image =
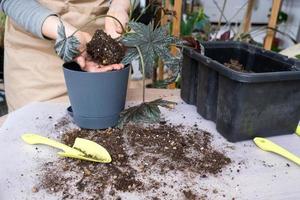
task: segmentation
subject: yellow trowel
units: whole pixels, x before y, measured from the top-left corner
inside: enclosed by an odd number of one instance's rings
[[[106,149],[100,145],[92,141],[86,139],[80,138],[76,138],[73,147],[71,147],[51,139],[35,134],[24,134],[23,133],[22,138],[26,143],[31,144],[43,144],[47,145],[63,150],[63,152],[58,152],[58,155],[65,157],[73,158],[90,161],[95,162],[106,163],[110,163],[112,159],[110,155]]]
[[[297,127],[296,129],[296,133],[299,137],[300,135],[300,122],[299,122]]]
[[[275,153],[284,157],[294,162],[299,165],[300,165],[300,158],[282,147],[265,138],[257,137],[255,138],[254,139],[254,143],[260,148],[265,151],[267,151]]]

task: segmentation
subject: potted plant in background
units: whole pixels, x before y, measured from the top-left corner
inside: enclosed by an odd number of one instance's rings
[[[72,58],[79,54],[78,50],[79,41],[75,38],[74,34],[66,38],[65,30],[62,24],[57,31],[60,37],[55,46],[57,52],[66,62],[64,65],[64,74],[72,108],[69,109],[73,116],[75,122],[82,128],[97,129],[101,129],[114,126],[119,122],[119,127],[123,127],[124,124],[130,121],[141,122],[156,122],[160,120],[160,110],[157,106],[172,107],[173,103],[160,99],[150,102],[145,102],[145,70],[152,68],[153,64],[158,57],[162,59],[167,66],[174,71],[173,76],[165,82],[175,80],[179,73],[181,58],[181,51],[176,57],[170,54],[169,49],[170,45],[181,45],[181,41],[176,38],[169,35],[166,27],[154,27],[151,22],[147,25],[130,20],[127,27],[123,27],[124,32],[121,37],[116,40],[107,35],[102,30],[97,30],[92,39],[87,45],[87,52],[96,62],[104,64],[117,63],[122,62],[126,67],[119,71],[115,71],[100,73],[92,73],[82,71],[77,63],[72,62]],[[143,103],[123,111],[119,119],[120,112],[124,109],[126,94],[129,71],[129,65],[133,60],[139,58],[141,62],[141,70],[143,74]],[[111,51],[111,55],[104,53],[105,57],[101,57],[97,52],[104,52]],[[108,15],[104,15],[94,18],[111,17],[120,23],[116,18]]]
[[[3,84],[4,82],[3,78],[4,76],[4,40],[5,26],[6,16],[2,11],[0,14],[0,84]],[[5,93],[2,87],[0,90],[0,116],[2,116],[8,113],[8,110],[5,98]]]
[[[2,11],[0,14],[0,79],[3,79],[3,72],[4,56],[4,40],[5,26],[6,16]]]

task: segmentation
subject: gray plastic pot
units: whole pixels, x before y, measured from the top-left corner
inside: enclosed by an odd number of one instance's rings
[[[70,62],[63,65],[64,76],[71,105],[68,109],[68,111],[78,126],[82,128],[93,129],[103,129],[115,126],[119,119],[120,112],[124,109],[126,97],[128,81],[129,71],[130,67],[128,66],[121,70],[102,73],[95,73],[85,72],[81,70],[79,65],[75,62]]]

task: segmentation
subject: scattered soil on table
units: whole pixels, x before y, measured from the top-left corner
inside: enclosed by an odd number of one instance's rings
[[[61,141],[71,146],[74,142],[76,137],[86,138],[96,142],[105,147],[110,153],[112,157],[112,163],[108,164],[95,163],[71,159],[61,159],[56,162],[49,162],[44,165],[40,176],[40,184],[38,188],[44,189],[50,193],[62,193],[64,199],[98,199],[121,198],[117,195],[124,192],[142,194],[151,190],[154,196],[148,197],[146,199],[159,199],[167,196],[166,190],[161,191],[160,188],[173,188],[176,182],[166,180],[173,173],[177,174],[179,172],[190,176],[192,174],[201,178],[206,178],[211,175],[217,175],[227,165],[232,161],[222,153],[214,149],[211,144],[212,138],[211,134],[194,128],[161,124],[148,126],[128,124],[123,130],[116,129],[98,130],[74,130],[66,132],[62,136]],[[183,187],[178,189],[182,194],[182,199],[204,199],[196,193]],[[156,180],[153,175],[160,178]]]
[[[88,44],[87,42],[87,52],[93,61],[99,64],[103,65],[107,65],[120,63],[125,55],[125,47],[119,42],[115,40],[108,35],[102,30],[97,30]]]
[[[183,193],[186,199],[191,200],[196,200],[197,199],[197,195],[196,195],[190,190],[184,190]]]
[[[247,68],[240,63],[239,62],[239,61],[234,59],[230,59],[229,62],[225,62],[224,65],[229,68],[236,71],[241,72],[251,73],[253,72],[245,69]]]

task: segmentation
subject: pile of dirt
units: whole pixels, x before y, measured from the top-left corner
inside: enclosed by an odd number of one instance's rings
[[[234,59],[230,59],[229,62],[225,62],[224,65],[229,68],[236,71],[241,72],[250,73],[253,71],[246,70],[246,67],[242,65],[239,61]]]
[[[64,199],[94,199],[119,198],[118,193],[125,192],[142,194],[153,189],[152,195],[147,199],[158,199],[167,195],[165,191],[160,191],[160,189],[165,187],[172,188],[175,183],[166,180],[170,173],[194,174],[200,177],[205,178],[211,175],[217,175],[221,170],[232,161],[222,153],[216,150],[212,146],[212,136],[208,133],[197,129],[163,124],[147,126],[129,124],[123,130],[115,129],[109,129],[101,131],[97,130],[75,130],[66,132],[62,136],[61,141],[71,146],[74,142],[76,137],[86,138],[96,142],[105,147],[110,153],[112,157],[112,163],[108,164],[95,163],[71,159],[61,159],[57,162],[50,162],[44,165],[40,176],[40,184],[37,186],[38,190],[43,189],[50,193],[62,193]],[[186,189],[186,187],[181,187],[180,189],[182,196],[188,199],[199,199],[196,192]],[[153,179],[153,175],[160,177],[159,181]]]
[[[93,61],[101,65],[105,65],[116,64],[120,63],[125,55],[125,47],[119,42],[112,38],[108,35],[102,30],[97,30],[88,44],[87,42],[87,52]]]

